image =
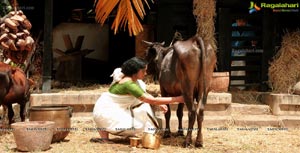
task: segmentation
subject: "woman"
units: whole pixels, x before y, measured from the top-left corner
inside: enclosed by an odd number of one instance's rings
[[[166,104],[177,102],[182,102],[184,101],[182,96],[174,97],[154,97],[147,93],[141,87],[138,82],[144,78],[146,74],[147,63],[141,59],[134,57],[123,63],[121,70],[124,76],[119,80],[110,85],[109,92],[103,93],[97,101],[94,107],[93,114],[94,120],[96,124],[101,138],[96,140],[99,142],[109,142],[109,134],[128,137],[131,136],[141,136],[142,132],[152,133],[156,132],[158,125],[156,120],[151,109],[150,105],[158,105],[165,113],[167,110]],[[94,139],[90,141],[94,141]]]

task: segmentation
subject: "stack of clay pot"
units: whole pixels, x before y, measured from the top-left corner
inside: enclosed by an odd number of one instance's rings
[[[18,63],[23,63],[26,59],[29,53],[33,51],[34,45],[34,41],[30,34],[30,30],[32,26],[30,22],[21,10],[17,10],[19,11],[12,11],[10,12],[0,20],[0,45],[2,48],[6,57],[10,58],[13,62]]]

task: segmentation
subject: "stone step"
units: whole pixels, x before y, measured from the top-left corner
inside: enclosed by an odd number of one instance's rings
[[[234,115],[270,115],[272,114],[269,106],[268,105],[256,104],[244,104],[236,103],[232,103],[231,106],[231,114]]]
[[[32,106],[49,105],[65,105],[70,106],[72,107],[74,112],[92,112],[95,103],[101,94],[101,93],[78,92],[76,92],[72,93],[72,92],[70,93],[49,93],[35,94],[31,94],[30,101],[30,105]],[[212,114],[221,115],[227,115],[231,113],[229,107],[231,103],[231,94],[229,93],[218,93],[210,92],[208,95],[207,101],[206,110],[211,111]],[[172,110],[177,110],[177,104],[174,104],[170,105],[171,109]],[[186,106],[183,110],[187,110]]]
[[[274,115],[292,115],[299,116],[300,114],[300,95],[287,94],[283,93],[265,93],[262,98],[262,101],[267,104],[269,105],[271,110]]]
[[[300,117],[298,116],[285,116],[265,115],[246,115],[236,116],[232,115],[230,116],[204,116],[203,126],[210,127],[226,127],[230,126],[247,127],[273,127],[292,128],[299,128],[300,124]],[[175,126],[176,128],[178,125],[178,120],[175,114],[174,116],[171,116],[170,124]],[[184,114],[183,121],[183,126],[187,127],[188,123],[188,119],[187,114]]]
[[[255,130],[256,128],[263,127],[267,127],[274,128],[272,127],[281,128],[286,128],[288,129],[299,128],[300,124],[300,117],[296,116],[285,116],[265,115],[243,115],[239,116],[204,116],[203,127],[209,128],[213,128],[228,127],[235,126],[241,128],[241,130]],[[178,126],[178,120],[176,116],[176,112],[172,111],[172,113],[170,121],[170,126],[172,131],[176,131]],[[87,112],[83,113],[77,113],[73,114],[72,118],[88,118],[92,119],[92,113],[88,113]],[[187,112],[184,112],[184,115],[182,121],[183,125],[183,129],[188,127],[188,117]],[[165,125],[165,121],[164,116],[160,116],[161,121],[163,125]],[[197,122],[195,122],[194,127],[197,127]]]
[[[300,126],[300,116],[278,116],[278,117],[282,122],[283,127],[299,128]]]
[[[269,106],[268,105],[258,104],[244,104],[236,103],[232,103],[229,105],[208,105],[208,107],[206,107],[205,112],[206,115],[228,115],[232,114],[247,115],[271,115],[272,113]],[[172,111],[176,111],[177,109],[177,105],[171,105],[170,107]],[[185,111],[187,111],[186,106],[184,110]],[[206,108],[211,107],[208,109]],[[216,108],[211,108],[214,107]]]
[[[283,126],[280,119],[276,116],[272,115],[241,115],[239,116],[233,116],[234,125],[239,126],[250,126],[259,127],[266,126],[277,127],[281,127]]]
[[[299,105],[298,100],[298,96],[282,95],[274,95],[268,96],[268,94],[262,98],[263,103],[253,105],[247,104],[231,103],[232,97],[230,93],[214,93],[210,92],[208,97],[207,106],[206,104],[204,115],[205,113],[203,124],[209,126],[226,126],[230,125],[247,126],[259,126],[294,127],[299,127],[300,123],[300,118],[298,114],[298,109]],[[54,93],[32,94],[30,100],[31,106],[46,105],[67,105],[73,107],[73,117],[92,117],[92,112],[94,104],[101,94],[102,93],[77,92],[72,93]],[[177,120],[176,113],[177,105],[173,104],[171,107],[171,122],[177,125]],[[187,125],[188,119],[188,113],[186,107],[184,109],[183,123]],[[294,107],[293,114],[285,114],[284,110],[287,111],[287,105]],[[275,111],[279,109],[280,107],[280,111]],[[271,109],[267,106],[270,105]],[[269,105],[263,105],[264,103]]]
[[[207,99],[207,103],[205,107],[205,114],[208,115],[230,115],[231,113],[231,102],[232,96],[230,93],[224,92],[210,92],[208,95]],[[178,106],[177,104],[172,104],[171,103],[170,108],[172,111],[176,111]],[[185,105],[184,107],[184,111],[187,111],[187,107]]]

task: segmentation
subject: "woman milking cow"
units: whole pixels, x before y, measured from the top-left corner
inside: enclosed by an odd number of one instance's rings
[[[157,128],[158,128],[158,124],[150,105],[158,105],[163,112],[167,112],[167,106],[164,104],[169,104],[177,102],[183,103],[183,96],[171,97],[154,97],[146,92],[145,87],[141,85],[141,80],[145,77],[146,73],[147,66],[147,62],[137,57],[134,57],[126,61],[125,61],[121,67],[121,73],[119,73],[120,79],[114,80],[109,89],[108,92],[103,93],[97,101],[94,107],[93,114],[94,120],[97,126],[98,131],[100,135],[100,138],[92,138],[91,142],[112,143],[109,139],[109,134],[127,137],[140,137],[144,132],[149,133],[155,133]]]

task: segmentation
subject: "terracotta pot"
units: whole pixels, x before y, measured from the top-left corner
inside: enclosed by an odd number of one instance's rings
[[[46,105],[48,106],[32,106],[29,110],[29,120],[32,121],[54,121],[55,123],[55,129],[53,135],[52,143],[55,142],[61,141],[69,134],[71,127],[72,108],[68,106]]]
[[[54,129],[54,124],[56,124],[52,121],[31,121],[27,122],[19,122],[11,124],[11,126],[13,129],[13,133],[15,140],[17,148],[20,151],[43,151],[49,149],[53,135]]]
[[[161,136],[157,134],[153,134],[144,132],[142,138],[142,146],[145,148],[151,149],[155,149],[155,150],[159,148],[161,143]]]
[[[212,92],[226,92],[228,91],[229,83],[229,72],[214,72],[213,75],[212,80],[210,86],[210,88]]]

